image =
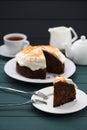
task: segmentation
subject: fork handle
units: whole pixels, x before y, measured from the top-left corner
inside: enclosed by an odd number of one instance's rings
[[[33,94],[33,92],[28,92],[15,89],[7,87],[1,87],[0,85],[0,89],[4,91],[11,92],[15,92],[23,94]]]
[[[32,103],[34,101],[30,100],[29,101],[21,103],[4,103],[0,104],[0,107],[7,107],[18,106],[27,105]]]
[[[46,99],[48,98],[46,95],[41,92],[34,92],[36,91],[32,92],[28,92],[16,89],[8,87],[1,87],[0,85],[0,89],[4,91],[11,92],[12,93],[13,92],[21,94],[25,94],[27,97],[29,93],[30,94],[32,95],[33,94],[43,98]]]
[[[23,93],[27,93],[27,92],[15,89],[7,87],[2,87],[0,86],[1,91],[2,90],[5,90],[10,92],[15,91],[13,92]]]
[[[4,103],[0,104],[0,107],[6,107],[19,106],[28,105],[32,103],[38,103],[47,104],[47,102],[43,100],[35,99],[31,100],[29,100],[25,102],[21,103]]]

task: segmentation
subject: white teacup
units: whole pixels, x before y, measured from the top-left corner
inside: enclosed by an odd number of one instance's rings
[[[29,46],[30,44],[28,40],[27,42],[27,36],[25,34],[17,33],[10,33],[12,34],[8,34],[3,37],[4,43],[4,44],[6,47],[7,51],[9,54],[7,55],[14,55],[14,57],[16,53],[17,53],[24,48]]]
[[[68,28],[63,26],[58,26],[60,27],[49,28],[48,30],[50,33],[50,44],[55,47],[59,48],[61,50],[65,50],[65,45],[68,44],[66,45],[71,45],[71,43],[75,41],[78,37],[74,29],[71,27]],[[73,33],[73,37],[72,39],[72,35]]]

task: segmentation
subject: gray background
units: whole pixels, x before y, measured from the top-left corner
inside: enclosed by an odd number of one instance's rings
[[[81,35],[86,35],[87,37],[87,1],[85,0],[0,0],[0,44],[3,44],[3,36],[8,33],[11,33],[18,32],[26,34],[28,37],[28,39],[32,45],[41,44],[49,44],[49,40],[50,34],[49,36],[48,28],[52,27],[61,26],[66,26],[68,27],[72,26],[75,30],[80,38]]]

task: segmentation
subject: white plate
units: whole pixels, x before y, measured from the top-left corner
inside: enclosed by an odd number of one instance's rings
[[[6,45],[2,45],[1,47],[0,45],[0,55],[6,57],[12,58],[16,56],[9,54],[9,52]]]
[[[76,89],[76,99],[73,101],[57,107],[53,107],[53,95],[49,96],[50,97],[46,100],[44,100],[48,103],[47,104],[33,103],[33,106],[38,109],[45,112],[56,114],[64,114],[73,113],[81,110],[87,106],[87,100],[86,102],[87,96],[83,91],[82,91],[78,89]],[[38,90],[40,91],[44,93],[44,94],[48,94],[53,93],[53,86],[49,87],[48,87]],[[34,95],[33,95],[31,99],[40,99],[41,101],[41,98]]]
[[[11,77],[18,80],[27,82],[36,83],[52,83],[53,81],[54,76],[58,75],[56,74],[47,73],[46,79],[33,79],[27,78],[19,74],[16,70],[16,59],[14,58],[10,60],[5,64],[5,65],[4,69],[6,74]],[[63,76],[68,77],[69,77],[75,72],[76,68],[75,64],[70,60],[68,59],[66,59],[65,66],[65,71],[63,75],[62,73]]]

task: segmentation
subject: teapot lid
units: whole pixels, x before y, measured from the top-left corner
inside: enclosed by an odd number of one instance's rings
[[[86,36],[82,35],[79,40],[76,41],[76,43],[81,44],[87,44],[87,41]]]

